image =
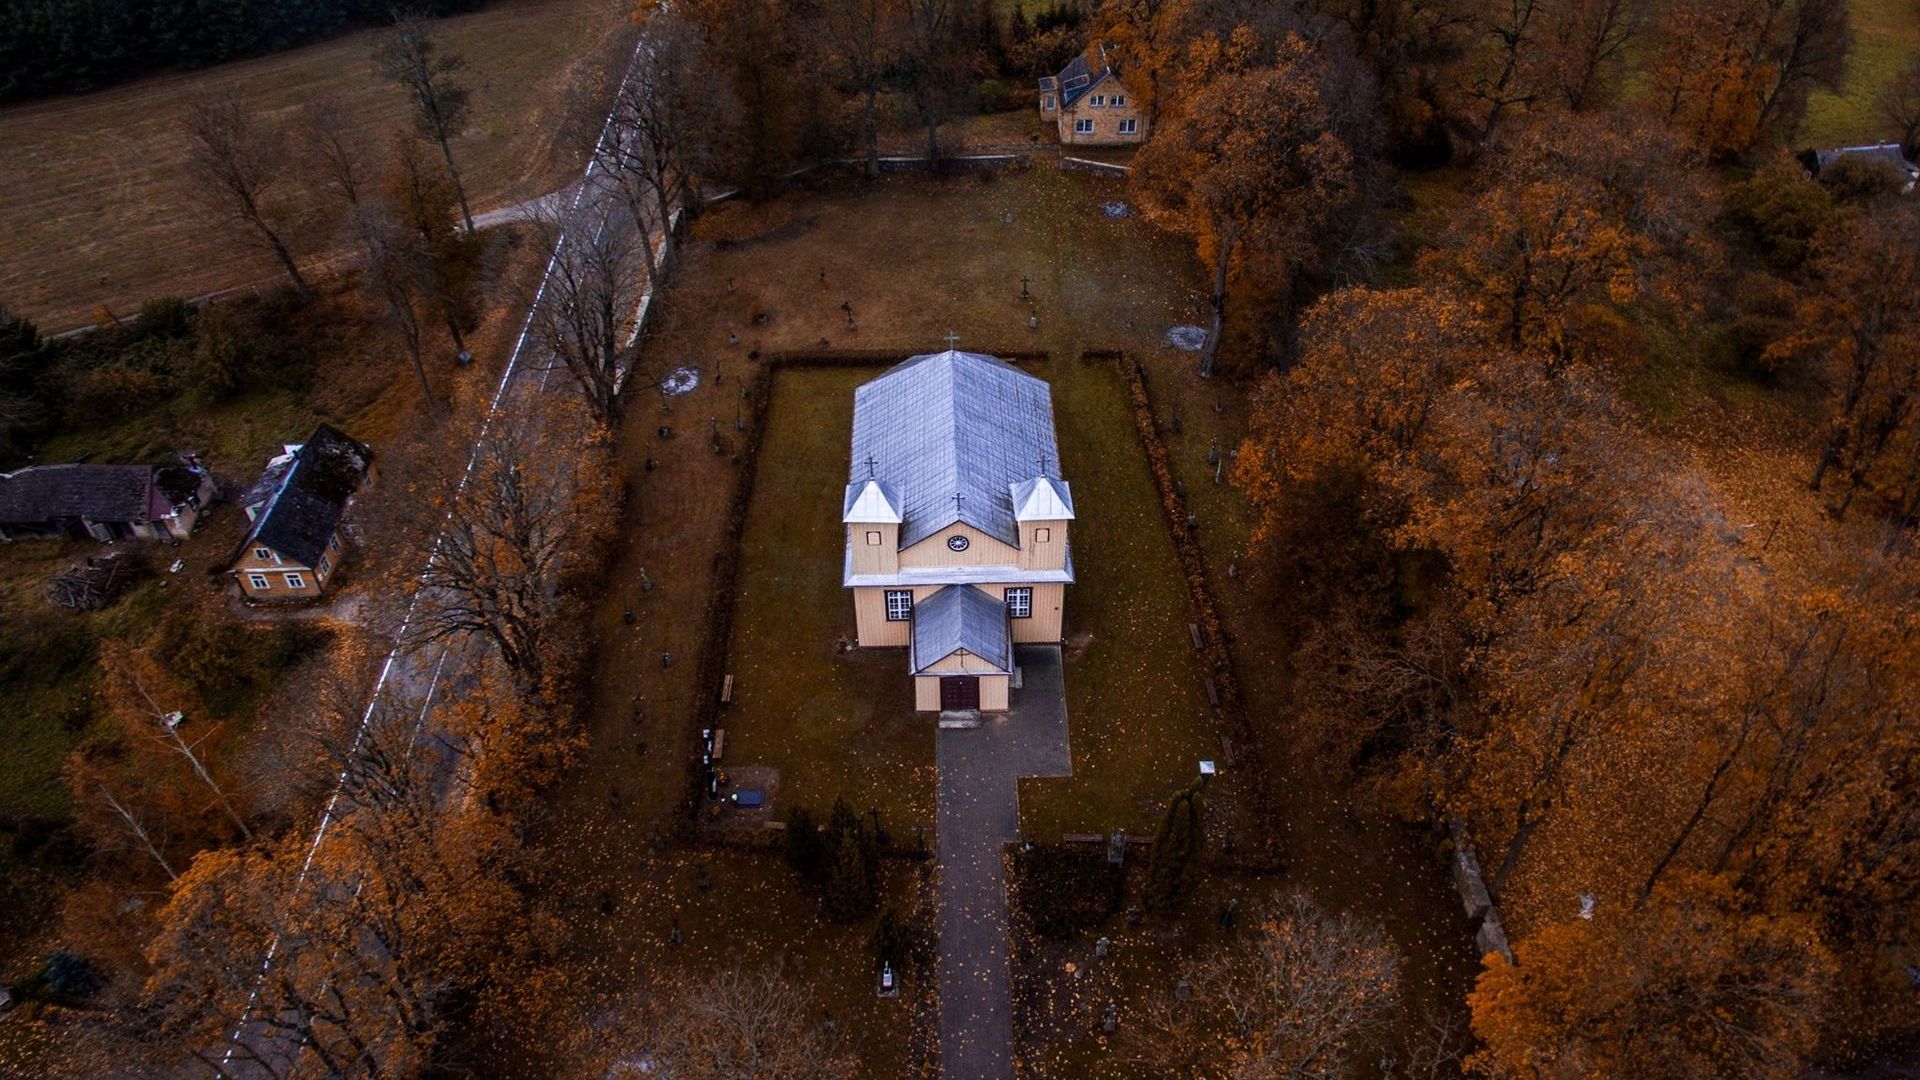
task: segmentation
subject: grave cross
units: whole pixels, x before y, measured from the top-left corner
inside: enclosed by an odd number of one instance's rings
[[[950,352],[954,349],[957,343],[958,335],[954,332],[950,330],[945,337]]]
[[[1021,300],[1026,301],[1031,299],[1029,290],[1030,277],[1023,275],[1022,280],[1022,287]]]

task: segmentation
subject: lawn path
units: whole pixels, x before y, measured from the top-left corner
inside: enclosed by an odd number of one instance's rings
[[[1014,1074],[1007,901],[1005,893],[1003,847],[1019,837],[1018,780],[1021,776],[1063,776],[1071,773],[1060,649],[1054,646],[1021,648],[1018,653],[1024,688],[1013,692],[1010,712],[975,729],[941,729],[935,742],[938,777],[939,959],[940,1039],[943,1076],[950,1080],[1012,1080]]]

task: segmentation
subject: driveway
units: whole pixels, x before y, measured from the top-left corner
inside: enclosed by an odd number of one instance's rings
[[[1017,779],[1024,776],[1063,776],[1071,774],[1060,648],[1020,647],[1015,655],[1023,675],[1023,688],[1012,692],[1009,713],[973,729],[940,729],[936,739],[939,894],[939,988],[942,1071],[947,1080],[1011,1080],[1014,1074],[1007,910],[1002,848],[1018,837]]]

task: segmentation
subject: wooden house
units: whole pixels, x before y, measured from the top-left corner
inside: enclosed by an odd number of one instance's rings
[[[324,594],[349,552],[343,521],[356,492],[375,477],[370,449],[329,425],[321,424],[305,443],[284,445],[282,454],[270,460],[261,477],[239,500],[252,525],[230,561],[230,570],[249,599],[275,601],[310,599]]]
[[[1064,588],[1075,579],[1067,531],[1074,514],[1069,485],[1061,479],[1049,384],[993,357],[953,350],[911,358],[856,389],[851,470],[843,504],[846,545],[842,582],[852,595],[858,643],[865,647],[905,647],[919,710],[1006,709],[1017,643],[1058,643],[1063,637]]]

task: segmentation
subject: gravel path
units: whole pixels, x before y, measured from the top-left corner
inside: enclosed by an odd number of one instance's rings
[[[938,732],[936,750],[938,780],[939,954],[940,1037],[943,1075],[949,1080],[1012,1080],[1013,1038],[1003,846],[1018,838],[1017,779],[1023,776],[1064,776],[1070,774],[1066,713],[1059,647],[1021,647],[1016,655],[1023,672],[1023,689],[1012,692],[1010,712],[975,729],[943,729]]]

